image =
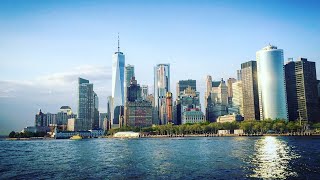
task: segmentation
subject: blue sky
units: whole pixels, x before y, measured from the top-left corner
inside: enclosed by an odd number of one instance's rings
[[[255,52],[270,43],[275,45],[284,50],[285,60],[290,57],[296,58],[301,56],[317,63],[317,73],[319,78],[319,68],[320,18],[319,3],[315,1],[228,1],[101,1],[75,1],[71,0],[61,1],[31,1],[1,0],[0,6],[0,134],[5,134],[11,130],[20,130],[27,125],[33,125],[34,115],[40,107],[46,112],[56,112],[63,105],[69,105],[76,111],[76,78],[80,76],[88,79],[94,83],[94,88],[100,98],[100,111],[106,111],[107,96],[111,94],[111,57],[117,46],[117,33],[120,32],[121,50],[126,54],[126,64],[135,64],[136,72],[136,77],[139,83],[153,86],[153,66],[158,63],[171,63],[171,86],[174,93],[176,81],[183,79],[196,79],[201,98],[203,100],[205,75],[210,74],[216,80],[223,78],[236,77],[236,70],[240,68],[241,63],[255,58]]]

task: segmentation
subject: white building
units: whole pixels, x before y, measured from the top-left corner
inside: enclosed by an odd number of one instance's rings
[[[111,110],[111,119],[112,119],[111,123],[114,124],[114,122],[116,122],[115,124],[119,123],[119,117],[115,115],[114,116],[115,112],[114,112],[117,107],[125,105],[124,104],[124,78],[125,60],[125,56],[122,51],[121,53],[120,51],[119,42],[119,36],[118,39],[118,51],[113,54],[112,61],[112,96],[113,102]],[[120,112],[116,112],[117,115]]]
[[[274,119],[278,118],[287,119],[288,112],[287,114],[286,94],[285,85],[284,69],[284,65],[283,50],[279,49],[275,46],[269,45],[256,53],[257,66],[258,78],[259,100],[260,108],[260,116],[261,120],[267,119],[269,118]]]
[[[164,119],[166,112],[164,112],[166,108],[166,93],[169,92],[170,92],[170,65],[168,64],[158,64],[154,69],[154,90],[155,106],[156,110],[158,113],[158,118],[156,118],[160,120],[159,124],[166,124],[166,119]]]
[[[239,110],[238,113],[243,114],[243,100],[242,81],[238,81],[233,83],[232,82],[233,95],[232,102],[232,106],[237,108]]]

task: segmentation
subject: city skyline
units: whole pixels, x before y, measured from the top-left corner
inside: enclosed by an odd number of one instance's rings
[[[76,82],[78,77],[89,79],[94,85],[100,101],[100,112],[106,112],[107,102],[107,96],[111,96],[111,55],[116,49],[117,33],[120,32],[122,47],[127,59],[127,64],[135,65],[136,76],[140,83],[153,87],[153,67],[159,63],[169,63],[171,75],[170,86],[174,87],[179,80],[188,79],[195,79],[200,93],[200,102],[204,104],[205,75],[211,74],[214,80],[227,79],[231,77],[236,78],[236,70],[241,69],[240,64],[255,58],[255,52],[270,43],[276,45],[284,50],[284,63],[290,58],[304,57],[311,61],[319,62],[320,55],[315,46],[320,40],[318,34],[320,27],[314,22],[320,15],[308,4],[309,11],[298,17],[292,13],[278,17],[281,9],[275,8],[274,14],[267,14],[271,10],[258,4],[257,10],[250,13],[244,11],[252,5],[249,0],[242,4],[223,2],[210,3],[206,1],[196,4],[192,0],[188,3],[172,3],[173,8],[181,5],[180,10],[181,14],[174,14],[177,18],[177,22],[172,20],[165,23],[171,13],[175,13],[167,1],[162,4],[150,3],[145,5],[141,3],[133,4],[133,7],[125,6],[125,15],[117,18],[112,13],[112,7],[115,8],[118,4],[114,2],[106,3],[99,8],[94,3],[84,2],[71,9],[70,3],[55,2],[49,3],[27,3],[20,1],[19,5],[4,1],[0,7],[10,9],[0,11],[0,21],[3,25],[0,48],[4,52],[0,57],[1,72],[0,105],[0,134],[6,134],[12,129],[19,130],[27,125],[32,124],[34,115],[41,108],[45,112],[56,112],[63,104],[76,109]],[[130,13],[142,9],[152,14],[153,21],[149,18],[138,19],[145,14],[141,13],[133,17],[137,21],[138,27],[127,30],[125,27],[130,25],[130,21],[122,19]],[[110,23],[119,21],[114,27],[107,31],[100,15],[104,14],[103,7],[111,11],[104,16],[112,19]],[[147,27],[146,31],[138,32],[147,24],[154,24],[156,20],[160,21],[164,26]],[[251,20],[255,26],[262,25],[269,25],[274,28],[261,28],[253,27],[252,31],[244,26],[249,25]],[[223,20],[218,21],[212,10],[217,10],[224,15]],[[97,9],[97,13],[80,21],[84,16],[78,13],[83,11],[87,15]],[[281,4],[295,9],[304,8],[283,2]],[[73,30],[88,26],[93,28],[86,28],[78,33],[73,34]],[[194,6],[193,18],[186,13]],[[169,15],[160,16],[162,10],[168,10]],[[233,19],[238,15],[243,18],[238,23]],[[317,74],[319,79],[319,63],[316,63]],[[170,88],[175,97],[175,88]],[[216,29],[213,24],[223,26]],[[204,10],[202,14],[196,15],[200,10]],[[70,26],[66,26],[65,22],[71,22]],[[194,25],[200,26],[185,30]],[[24,10],[16,10],[20,8],[25,6]],[[209,16],[200,21],[199,20],[207,15]],[[213,18],[212,23],[206,22]],[[184,16],[191,18],[184,20]],[[283,30],[276,30],[276,26]],[[24,32],[19,29],[25,27]],[[157,32],[152,28],[159,28]],[[220,35],[225,37],[216,39]],[[67,14],[66,19],[61,18]],[[99,37],[92,35],[98,33]],[[36,10],[33,15],[31,10]],[[153,88],[148,90],[153,93]],[[19,11],[15,15],[11,13]],[[27,22],[31,25],[26,27]],[[300,33],[301,37],[295,35]]]

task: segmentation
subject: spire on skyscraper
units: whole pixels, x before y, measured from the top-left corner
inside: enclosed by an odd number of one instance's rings
[[[120,52],[120,45],[119,32],[118,33],[118,52]]]

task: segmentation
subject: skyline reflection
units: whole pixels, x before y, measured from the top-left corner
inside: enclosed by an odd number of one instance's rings
[[[284,141],[275,137],[271,136],[267,136],[258,140],[254,147],[254,154],[252,157],[251,163],[254,165],[253,173],[250,177],[263,178],[279,178],[281,179],[294,176],[297,176],[297,173],[292,170],[289,165],[290,161],[296,158],[299,158],[300,156],[292,151],[291,147]]]

